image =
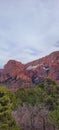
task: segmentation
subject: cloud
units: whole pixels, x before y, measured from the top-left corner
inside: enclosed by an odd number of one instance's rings
[[[34,48],[30,47],[27,47],[29,48],[25,48],[25,52],[32,56],[38,56],[41,52],[41,50],[39,50],[33,47]]]
[[[9,0],[11,1],[6,0],[2,0],[1,2],[0,0],[0,66],[3,66],[9,59],[13,59],[18,60],[25,63],[39,58],[59,49],[59,42],[57,42],[59,37],[59,0],[23,0]]]
[[[55,47],[59,48],[59,40],[55,43]]]

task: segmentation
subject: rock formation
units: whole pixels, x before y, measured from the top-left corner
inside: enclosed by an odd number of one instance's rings
[[[47,77],[52,79],[56,81],[58,84],[59,82],[59,51],[55,51],[57,52],[54,52],[47,56],[34,61],[26,64],[23,64],[19,62],[12,60],[8,61],[8,63],[3,67],[5,68],[1,70],[0,68],[0,84],[4,84],[5,85],[13,91],[17,91],[17,90],[19,87],[22,88],[35,87],[33,86],[44,81]]]

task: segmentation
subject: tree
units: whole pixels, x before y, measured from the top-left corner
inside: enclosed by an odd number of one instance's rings
[[[1,86],[0,87],[0,130],[10,130],[10,129],[12,130],[16,130],[17,127],[16,126],[15,120],[12,118],[11,113],[12,105],[13,107],[14,94],[5,87]]]
[[[55,110],[49,114],[50,124],[51,122],[53,126],[58,128],[59,130],[59,108],[58,106],[57,110]]]

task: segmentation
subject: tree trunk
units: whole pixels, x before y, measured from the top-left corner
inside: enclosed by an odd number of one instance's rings
[[[55,126],[53,124],[53,130],[55,130]]]
[[[45,128],[45,120],[42,116],[43,120],[43,130],[47,130]]]

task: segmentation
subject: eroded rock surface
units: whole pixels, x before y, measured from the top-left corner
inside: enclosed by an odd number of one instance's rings
[[[13,91],[18,91],[16,90],[20,87],[21,88],[25,88],[32,87],[37,84],[40,83],[44,82],[45,78],[47,78],[47,77],[52,79],[56,81],[58,84],[59,82],[59,51],[55,51],[57,52],[54,52],[47,56],[37,60],[29,63],[27,64],[23,64],[20,62],[19,62],[12,60],[8,61],[8,62],[4,67],[4,69],[0,70],[0,84],[3,84],[10,88]]]

